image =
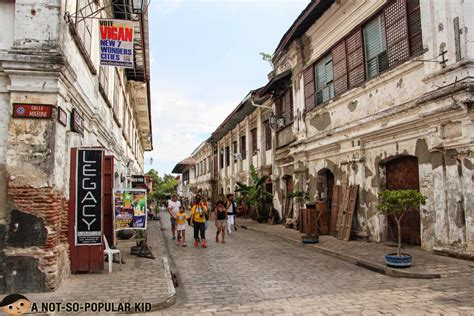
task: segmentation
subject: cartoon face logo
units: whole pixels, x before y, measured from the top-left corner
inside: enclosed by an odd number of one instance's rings
[[[29,312],[31,306],[31,302],[24,296],[20,294],[12,294],[7,296],[2,300],[0,304],[0,308],[3,313],[7,315],[20,315],[25,314]]]

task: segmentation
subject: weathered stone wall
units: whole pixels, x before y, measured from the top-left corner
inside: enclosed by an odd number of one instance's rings
[[[91,57],[92,67],[74,39],[68,25],[63,18],[64,12],[76,12],[76,3],[56,0],[22,0],[14,2],[13,8],[7,8],[1,3],[2,14],[6,13],[6,25],[0,37],[0,112],[4,114],[0,119],[0,271],[6,284],[0,279],[0,290],[13,291],[42,291],[55,289],[69,273],[68,236],[68,210],[71,148],[85,146],[100,146],[106,148],[106,154],[115,156],[115,187],[126,186],[129,181],[126,176],[143,173],[143,148],[138,138],[138,146],[134,147],[138,135],[135,112],[129,101],[130,88],[123,70],[119,70],[120,92],[117,99],[113,99],[115,69],[106,67],[109,78],[107,102],[99,91],[98,65],[98,21],[93,19]],[[22,119],[10,118],[13,103],[53,105],[53,118],[48,120]],[[73,109],[77,110],[84,118],[84,136],[72,131],[70,122]],[[126,135],[121,126],[125,110],[132,122],[130,136]],[[67,123],[65,127],[57,121],[58,106],[67,113]],[[117,122],[113,117],[113,111],[110,105],[114,104],[119,108]],[[4,31],[11,31],[6,36]]]
[[[473,249],[473,233],[472,210],[474,192],[472,184],[472,153],[473,149],[472,108],[473,101],[471,73],[472,69],[472,34],[467,29],[472,23],[465,14],[474,5],[463,2],[433,2],[421,0],[421,12],[424,54],[417,59],[437,59],[440,49],[448,49],[446,68],[437,63],[410,60],[366,82],[360,87],[348,91],[304,115],[304,95],[302,70],[327,53],[329,48],[383,5],[385,1],[338,1],[299,39],[294,41],[276,62],[276,74],[292,67],[294,122],[290,131],[298,140],[275,154],[278,171],[274,172],[275,180],[279,179],[280,185],[275,195],[275,206],[281,211],[284,205],[285,185],[285,176],[292,175],[295,180],[295,189],[307,189],[313,197],[316,193],[318,171],[328,168],[334,176],[336,184],[359,184],[359,201],[353,227],[355,235],[378,241],[387,239],[387,219],[377,212],[378,194],[384,187],[385,176],[383,164],[393,158],[401,156],[413,156],[418,159],[420,191],[428,197],[427,204],[421,207],[421,241],[423,249],[431,249],[436,245],[448,245],[463,249]],[[456,61],[453,35],[453,20],[459,16],[461,30],[461,60]],[[301,163],[307,168],[307,175],[297,172]],[[279,141],[288,135],[277,135]]]

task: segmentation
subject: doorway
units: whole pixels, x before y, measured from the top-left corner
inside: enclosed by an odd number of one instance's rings
[[[319,222],[321,234],[329,234],[330,230],[330,223],[332,203],[332,198],[334,182],[334,175],[329,169],[325,168],[319,171],[317,175],[317,208],[321,213]]]
[[[293,199],[287,196],[291,193],[293,193],[293,177],[288,175],[289,176],[284,176],[283,178],[285,182],[285,202],[283,214],[283,218],[291,218],[293,215]]]
[[[398,157],[389,161],[385,164],[386,180],[386,189],[391,190],[411,189],[419,191],[419,178],[418,161],[417,157],[411,156],[404,156],[402,157]],[[419,246],[421,243],[420,226],[421,228],[419,207],[406,213],[401,221],[401,239],[402,243]],[[397,236],[398,234],[396,222],[392,216],[388,216],[388,237],[390,241],[397,242]]]

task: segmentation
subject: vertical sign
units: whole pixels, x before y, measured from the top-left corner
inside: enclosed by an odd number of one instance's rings
[[[88,245],[101,245],[102,225],[102,173],[103,151],[95,149],[78,149],[77,153],[76,174],[76,224],[75,222],[76,234],[75,243],[77,246]]]
[[[99,21],[100,25],[100,66],[113,66],[127,68],[134,68],[134,60],[133,56],[134,50],[133,44],[134,30],[134,21],[122,20],[102,19]]]

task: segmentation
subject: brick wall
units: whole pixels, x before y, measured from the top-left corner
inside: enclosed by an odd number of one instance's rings
[[[44,274],[44,285],[39,284],[32,286],[31,291],[54,290],[69,273],[69,262],[67,236],[68,232],[68,201],[58,192],[49,187],[37,188],[22,186],[23,187],[14,186],[13,181],[8,182],[8,197],[10,209],[13,211],[8,234],[7,247],[5,251],[7,256],[16,256],[31,257],[38,260],[37,270],[24,272],[22,276],[15,278],[29,278],[28,274]],[[8,284],[8,267],[5,267],[6,281],[6,289],[14,285]],[[24,283],[20,280],[10,279],[10,281]],[[45,238],[41,239],[42,231],[45,232]],[[32,220],[35,225],[30,225]]]

